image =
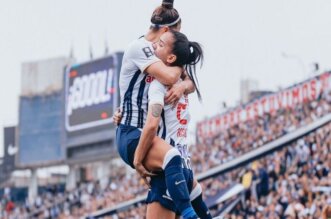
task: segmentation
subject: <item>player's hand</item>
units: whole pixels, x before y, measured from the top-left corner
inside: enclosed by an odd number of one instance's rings
[[[149,187],[147,188],[151,188],[150,183],[148,179],[148,177],[151,177],[157,175],[150,172],[145,168],[141,162],[136,162],[135,160],[134,165],[134,166],[136,170],[142,178],[147,186]]]
[[[174,107],[176,106],[180,98],[184,95],[186,88],[183,83],[177,83],[179,84],[174,84],[168,91],[165,97],[165,104],[169,104],[173,106]]]
[[[122,115],[121,108],[117,108],[117,109],[114,114],[112,118],[115,125],[116,123],[117,127],[121,122],[122,118]]]

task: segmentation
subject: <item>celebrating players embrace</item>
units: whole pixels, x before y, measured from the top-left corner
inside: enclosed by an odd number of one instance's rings
[[[139,173],[150,187],[147,202],[147,218],[175,218],[176,214],[180,214],[184,218],[211,218],[208,210],[202,199],[202,188],[193,178],[187,146],[186,132],[189,119],[187,94],[196,90],[200,99],[200,93],[196,86],[195,67],[203,59],[203,53],[199,44],[195,42],[190,42],[185,35],[179,32],[181,25],[181,19],[176,9],[173,8],[173,1],[164,1],[161,6],[154,10],[151,20],[152,24],[147,34],[131,43],[124,54],[120,78],[120,86],[122,118],[116,134],[116,140],[119,153],[122,159]],[[151,181],[147,181],[147,177],[151,177]]]

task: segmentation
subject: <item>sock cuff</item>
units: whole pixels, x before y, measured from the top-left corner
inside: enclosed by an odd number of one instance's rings
[[[190,200],[192,201],[194,200],[201,195],[202,195],[202,188],[200,184],[201,183],[198,183],[191,192],[190,195]]]
[[[186,208],[182,213],[181,211],[181,213],[184,219],[185,218],[197,218],[197,216],[193,208],[191,207]]]
[[[174,148],[173,148],[169,150],[166,154],[164,158],[164,159],[162,167],[163,171],[167,165],[174,157],[179,156],[180,158],[180,154],[178,150]]]

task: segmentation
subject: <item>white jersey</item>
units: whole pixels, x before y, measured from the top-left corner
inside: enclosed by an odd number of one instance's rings
[[[164,108],[162,114],[158,132],[158,136],[164,139],[168,143],[178,149],[182,156],[182,157],[187,158],[189,157],[188,150],[187,133],[190,116],[188,108],[189,108],[189,104],[187,95],[183,95],[180,99],[175,108],[170,105],[164,105],[164,98],[167,92],[167,87],[162,84],[157,80],[153,80],[150,86],[148,96],[149,100],[149,104],[161,104]]]
[[[119,85],[121,101],[121,105],[123,116],[121,123],[122,124],[133,126],[138,128],[142,128],[145,123],[147,115],[148,103],[148,91],[149,85],[152,81],[152,77],[145,73],[144,72],[147,67],[156,62],[160,61],[154,54],[152,43],[148,41],[143,37],[142,37],[132,42],[126,50],[123,57],[122,64],[119,81]]]

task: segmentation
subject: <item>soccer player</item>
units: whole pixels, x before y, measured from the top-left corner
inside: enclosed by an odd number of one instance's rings
[[[146,139],[152,139],[156,134],[170,144],[180,152],[182,160],[182,166],[186,181],[177,182],[177,184],[186,183],[188,187],[193,207],[200,219],[210,219],[212,218],[208,209],[202,199],[202,190],[200,185],[193,177],[193,172],[191,168],[188,147],[187,135],[188,123],[190,119],[189,108],[189,104],[187,95],[183,95],[175,106],[165,104],[164,100],[167,94],[168,87],[154,79],[150,86],[148,94],[149,100],[149,108],[146,123],[146,127],[144,127],[137,150],[137,154],[144,143],[148,145],[152,143]],[[195,42],[190,42],[184,34],[171,30],[161,36],[159,41],[153,45],[156,56],[169,66],[185,66],[185,69],[195,86],[199,98],[201,99],[200,91],[197,87],[195,70],[198,63],[203,60],[203,52],[201,46]],[[147,218],[175,218],[176,208],[168,192],[164,173],[161,173],[156,176],[151,177],[151,188],[149,191],[147,199]],[[180,83],[180,79],[177,83]]]
[[[180,31],[181,19],[176,9],[173,8],[173,1],[165,0],[161,6],[154,10],[151,20],[152,24],[150,29],[146,35],[131,43],[124,53],[119,83],[123,118],[116,132],[116,141],[119,153],[122,159],[142,176],[146,183],[148,183],[146,177],[154,175],[149,171],[164,171],[167,188],[176,207],[184,219],[198,218],[190,202],[189,192],[186,183],[176,184],[185,180],[182,168],[181,156],[178,151],[159,137],[154,136],[151,140],[152,144],[141,148],[137,154],[136,150],[141,134],[141,129],[144,127],[147,115],[148,99],[148,89],[153,77],[162,83],[168,85],[175,84],[184,70],[180,67],[173,67],[167,66],[159,59],[155,55],[153,51],[152,43],[158,41],[160,36],[171,29]],[[180,84],[177,88],[181,88],[182,93],[194,90],[194,85],[191,80],[187,79]],[[156,113],[157,111],[150,109]]]
[[[182,166],[188,188],[190,192],[190,197],[194,209],[200,218],[205,219],[211,218],[209,211],[202,199],[202,190],[197,181],[193,179],[193,173],[191,168],[186,135],[190,116],[188,111],[189,107],[187,95],[182,96],[176,106],[164,104],[164,100],[169,89],[157,80],[152,81],[148,92],[149,108],[146,122],[146,126],[143,130],[143,133],[140,138],[140,142],[137,148],[138,154],[142,143],[151,144],[146,138],[150,139],[157,134],[180,152],[182,159]],[[159,41],[153,45],[155,54],[160,59],[169,66],[187,66],[185,68],[193,82],[196,86],[195,75],[195,65],[202,59],[203,55],[201,47],[196,42],[189,42],[185,35],[175,31],[170,30],[161,36]],[[148,194],[147,203],[148,203],[147,212],[147,218],[175,218],[176,208],[167,190],[164,173],[159,173],[158,175],[151,178],[151,188]],[[162,116],[155,116],[151,110],[155,106],[160,112],[156,114]],[[121,114],[117,114],[114,119],[117,124],[121,118]],[[200,91],[196,88],[199,98],[201,98]],[[177,83],[180,83],[180,79]]]

